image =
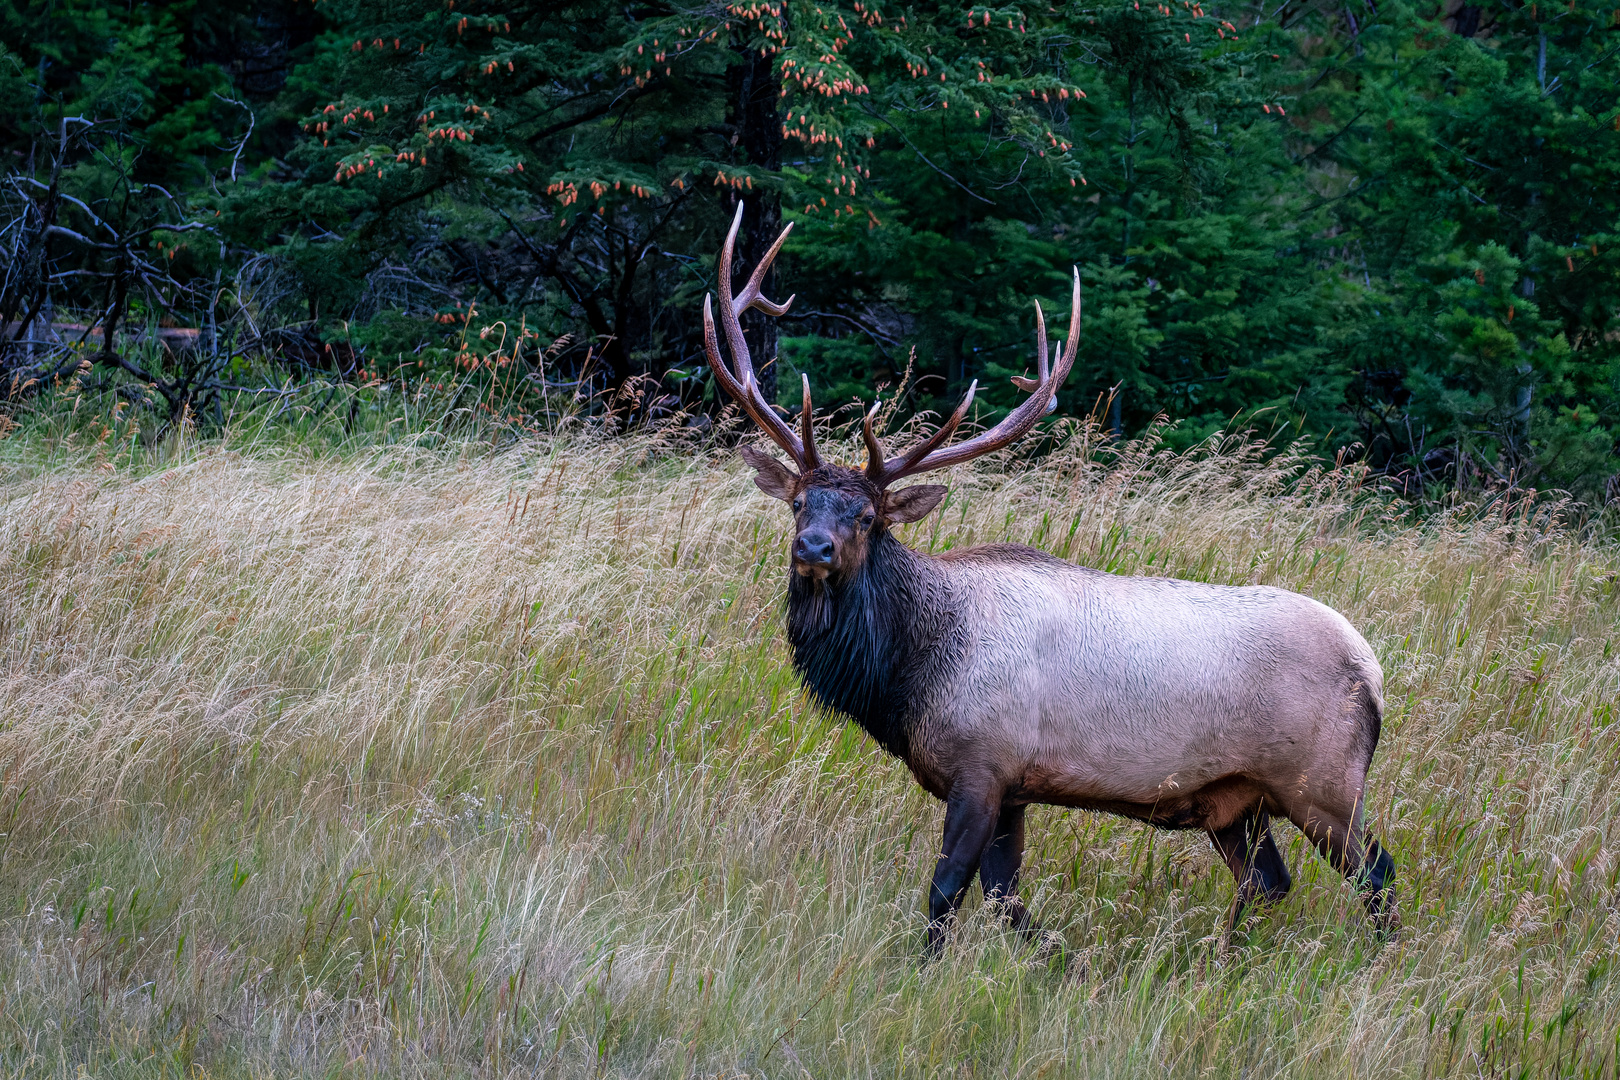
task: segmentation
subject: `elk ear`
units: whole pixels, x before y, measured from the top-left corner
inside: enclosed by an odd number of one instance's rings
[[[915,485],[898,491],[884,494],[883,518],[891,524],[912,523],[925,517],[935,509],[948,491],[947,487],[940,485]]]
[[[766,494],[784,501],[792,501],[798,478],[787,467],[767,452],[753,446],[742,446],[739,451],[744,460],[758,472],[754,480],[757,487]]]

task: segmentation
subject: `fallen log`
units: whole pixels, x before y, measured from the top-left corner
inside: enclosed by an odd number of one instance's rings
[[[36,325],[29,336],[19,337],[19,324],[10,323],[0,326],[0,341],[17,341],[24,344],[43,345],[73,344],[81,340],[101,348],[103,332],[102,327],[73,323],[51,323],[42,335]],[[201,331],[195,328],[161,327],[154,331],[140,330],[130,333],[125,331],[126,339],[138,344],[154,339],[173,356],[195,351],[199,347]]]

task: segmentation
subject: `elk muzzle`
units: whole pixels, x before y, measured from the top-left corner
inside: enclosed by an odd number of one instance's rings
[[[804,575],[824,579],[832,569],[835,551],[835,542],[832,536],[820,529],[809,529],[797,534],[792,551],[795,570]]]

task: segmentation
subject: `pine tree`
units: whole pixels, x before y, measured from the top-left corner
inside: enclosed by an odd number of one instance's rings
[[[1620,299],[1620,263],[1613,246],[1620,229],[1620,110],[1614,101],[1620,33],[1613,11],[1576,5],[1468,5],[1441,20],[1397,2],[1381,5],[1358,24],[1341,26],[1306,69],[1311,79],[1301,101],[1314,118],[1312,155],[1334,174],[1329,190],[1347,270],[1367,280],[1366,298],[1345,340],[1367,453],[1373,461],[1429,481],[1465,479],[1470,469],[1504,482],[1568,485],[1593,493],[1609,471],[1620,424],[1620,346],[1612,331]]]
[[[974,111],[1014,153],[1053,154],[1047,169],[1078,173],[1051,132],[1050,102],[1079,93],[1050,71],[1030,73],[1040,46],[1019,12],[975,11],[971,30],[954,15],[887,17],[876,8],[791,2],[634,11],[603,4],[468,4],[344,0],[324,7],[332,27],[294,83],[307,139],[289,157],[302,177],[245,194],[231,205],[229,219],[244,240],[275,231],[327,312],[351,309],[367,275],[387,259],[406,259],[430,236],[435,259],[476,263],[478,245],[498,251],[481,275],[487,311],[518,312],[558,330],[576,313],[610,386],[691,363],[697,357],[696,297],[709,285],[714,252],[736,199],[748,203],[740,265],[756,262],[783,215],[814,225],[794,252],[880,230],[890,204],[868,179],[884,143],[913,144],[892,111],[915,111],[929,127],[954,104],[960,116]],[[898,166],[908,177],[928,155],[913,145]],[[756,346],[765,358],[775,353],[767,338]],[[999,82],[982,73],[1008,68]]]

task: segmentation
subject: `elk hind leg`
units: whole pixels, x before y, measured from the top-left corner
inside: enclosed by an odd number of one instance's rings
[[[1318,806],[1311,806],[1293,820],[1326,860],[1356,887],[1375,927],[1383,934],[1391,934],[1400,927],[1393,880],[1395,867],[1389,854],[1377,841],[1366,836],[1358,797],[1347,812],[1338,812]]]
[[[1245,908],[1251,902],[1273,903],[1285,896],[1291,887],[1291,876],[1269,829],[1270,817],[1264,807],[1256,807],[1238,821],[1222,829],[1209,831],[1211,842],[1230,868],[1237,883],[1237,892],[1230,912],[1224,937],[1228,939],[1239,923]]]

